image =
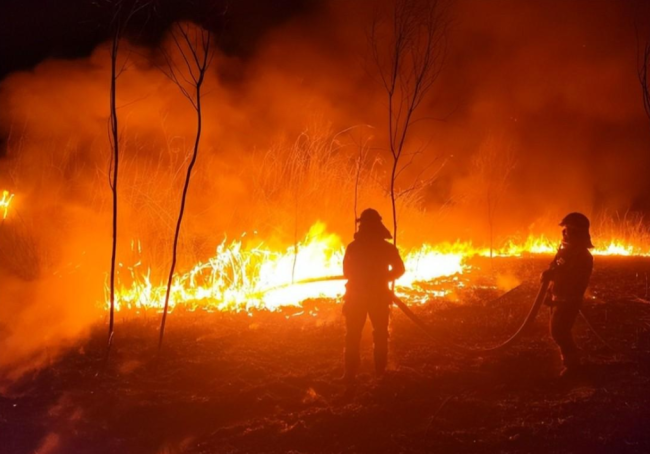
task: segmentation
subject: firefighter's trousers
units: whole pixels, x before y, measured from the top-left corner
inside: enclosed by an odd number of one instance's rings
[[[550,323],[550,330],[552,337],[560,349],[564,366],[570,368],[579,365],[579,355],[577,347],[573,339],[572,328],[579,313],[582,304],[582,300],[572,300],[568,301],[559,301],[554,308]]]
[[[344,307],[344,313],[346,320],[345,365],[346,376],[354,377],[360,365],[360,344],[364,325],[367,317],[369,317],[373,327],[374,354],[375,370],[377,374],[382,374],[385,370],[387,364],[388,344],[388,331],[390,307],[390,302],[383,299],[370,301],[356,300],[347,300]]]

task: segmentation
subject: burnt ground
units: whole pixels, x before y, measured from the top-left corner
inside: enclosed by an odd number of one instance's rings
[[[547,333],[549,309],[543,309],[529,335],[510,349],[488,354],[462,354],[431,342],[396,308],[393,312],[391,339],[391,371],[379,380],[372,375],[370,330],[365,331],[363,372],[356,387],[347,387],[336,379],[342,374],[343,326],[339,305],[324,300],[305,303],[319,315],[286,313],[228,314],[171,314],[162,357],[155,361],[158,317],[118,318],[116,339],[109,362],[104,364],[105,325],[101,325],[47,368],[22,379],[0,397],[0,453],[193,453],[467,453],[474,452],[535,453],[650,453],[650,310],[646,277],[650,272],[650,259],[597,259],[589,298],[583,311],[610,348],[604,345],[580,318],[574,331],[587,363],[585,375],[568,380],[558,378],[559,356]],[[534,280],[547,261],[539,259],[499,259],[494,266],[499,272],[509,271],[530,282],[500,300],[490,301],[500,293],[492,289],[468,288],[459,295],[462,302],[437,300],[413,309],[433,330],[468,346],[491,346],[506,338],[522,320],[536,292]]]

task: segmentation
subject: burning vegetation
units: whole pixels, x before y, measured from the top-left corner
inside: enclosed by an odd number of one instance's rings
[[[2,199],[0,199],[0,210],[2,210],[3,215],[2,220],[6,219],[8,214],[10,205],[14,195],[9,193],[9,191],[5,190],[3,191],[2,192]]]
[[[316,223],[305,238],[285,251],[270,250],[262,242],[249,249],[243,248],[240,240],[220,243],[214,256],[175,277],[170,301],[171,309],[181,305],[185,310],[234,311],[278,310],[284,307],[300,307],[303,301],[312,298],[341,298],[344,292],[344,279],[341,275],[344,244],[338,236],[326,233],[324,224]],[[558,243],[543,236],[528,238],[520,243],[510,242],[493,252],[487,247],[476,247],[469,243],[440,244],[434,245],[426,244],[408,251],[404,254],[407,273],[395,283],[397,294],[407,297],[415,295],[413,302],[425,303],[435,298],[448,296],[467,284],[461,275],[471,272],[473,257],[516,257],[549,256],[556,252]],[[162,283],[151,283],[151,268],[138,261],[130,266],[120,262],[116,309],[137,312],[163,309],[166,286]],[[592,253],[601,256],[649,256],[650,251],[642,246],[625,243],[619,237],[601,241]],[[444,286],[429,287],[437,278],[449,278]],[[142,253],[139,242],[133,241],[133,246],[136,258]]]
[[[475,449],[510,452],[604,449],[648,452],[650,440],[637,421],[648,422],[650,225],[649,142],[647,134],[649,46],[642,47],[637,74],[626,69],[634,59],[634,31],[624,19],[628,6],[557,3],[553,14],[535,4],[504,0],[499,8],[465,2],[391,0],[350,2],[320,1],[269,20],[247,47],[238,48],[228,36],[243,13],[239,4],[197,12],[178,11],[166,20],[150,1],[110,1],[106,31],[88,54],[71,59],[47,58],[27,71],[13,71],[0,81],[0,392],[0,444],[17,453],[100,452],[471,452]],[[380,381],[370,377],[368,362],[361,365],[358,388],[339,383],[344,332],[341,313],[346,281],[342,274],[346,246],[356,234],[358,213],[369,206],[382,213],[407,272],[390,286],[407,316],[395,310],[391,314],[389,374]],[[511,351],[490,351],[517,331],[535,297],[539,275],[562,244],[558,221],[569,211],[585,212],[591,220],[595,269],[577,335],[598,379],[571,386],[553,380],[559,365],[540,322]],[[620,412],[628,426],[595,414]],[[531,59],[550,65],[544,75],[532,70]],[[589,432],[577,420],[594,423]],[[363,354],[370,356],[366,331]],[[522,30],[533,16],[540,22]]]

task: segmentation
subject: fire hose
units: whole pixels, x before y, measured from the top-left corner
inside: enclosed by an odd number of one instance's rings
[[[532,323],[545,299],[549,284],[549,280],[544,280],[541,284],[536,297],[526,317],[516,332],[503,342],[495,346],[486,348],[474,348],[458,344],[445,339],[441,339],[437,336],[432,335],[425,325],[410,309],[407,305],[396,296],[393,297],[393,301],[405,314],[412,321],[419,327],[426,332],[429,337],[455,350],[459,350],[474,353],[487,353],[503,349],[515,343],[525,332]]]
[[[446,347],[456,351],[476,354],[493,352],[501,350],[512,345],[521,338],[532,324],[536,317],[546,297],[550,281],[544,279],[541,283],[535,299],[529,310],[528,314],[517,330],[508,339],[497,345],[485,348],[478,348],[462,345],[435,335],[419,317],[396,295],[392,293],[392,302],[417,326],[433,341]],[[291,285],[343,280],[345,276],[325,276],[327,277],[313,278],[296,281],[292,283],[268,289],[264,293]],[[580,315],[589,328],[604,345],[613,351],[613,348],[602,338],[591,324],[582,311],[580,311]],[[495,301],[505,296],[520,286],[514,288],[497,298]]]

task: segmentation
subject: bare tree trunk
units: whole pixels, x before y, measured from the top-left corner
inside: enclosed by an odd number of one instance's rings
[[[390,189],[390,195],[392,212],[393,226],[393,244],[397,247],[398,226],[396,200],[395,186],[396,180],[397,168],[399,161],[399,156],[393,160],[393,163],[391,172]]]
[[[177,260],[177,254],[178,242],[183,218],[185,210],[187,195],[193,169],[197,159],[202,129],[201,93],[200,93],[201,83],[196,88],[197,109],[196,107],[197,117],[197,129],[192,158],[189,164],[187,171],[181,200],[181,204],[176,226],[173,245],[172,256],[172,261],[168,278],[164,309],[161,324],[158,349],[159,347],[159,351],[162,345],[171,289],[173,277]]]
[[[185,211],[186,202],[193,169],[197,160],[202,130],[202,114],[201,91],[207,69],[211,63],[210,43],[211,35],[209,31],[204,30],[198,31],[194,30],[194,37],[190,36],[191,30],[178,24],[172,32],[172,37],[183,59],[185,67],[184,71],[175,64],[169,55],[164,54],[167,64],[167,72],[163,71],[179,88],[181,92],[191,103],[196,113],[197,127],[191,161],[188,166],[182,193],[179,213],[174,234],[172,254],[172,260],[168,277],[162,318],[160,328],[158,351],[160,352],[163,342],[172,284],[177,260],[177,253],[181,227]],[[191,83],[194,89],[194,95],[183,85]],[[173,33],[178,32],[178,36]]]
[[[354,213],[353,222],[354,227],[353,231],[356,235],[357,231],[358,207],[358,198],[360,179],[360,161],[361,160],[357,161],[357,166],[355,179],[354,194],[353,215]]]
[[[353,231],[356,235],[357,231],[358,207],[359,190],[361,171],[362,166],[364,159],[364,147],[361,140],[361,132],[360,134],[358,148],[359,146],[359,154],[357,158],[356,166],[356,170],[354,192],[354,204],[353,208],[354,212],[354,227]]]
[[[120,37],[119,34],[119,27],[117,27],[113,36],[111,48],[111,78],[110,101],[110,132],[113,151],[112,158],[112,175],[109,181],[112,193],[112,245],[110,275],[110,312],[108,340],[109,349],[112,342],[114,331],[115,291],[115,275],[117,244],[118,208],[118,199],[117,195],[118,183],[119,155],[119,128],[116,104],[117,58]]]
[[[388,12],[389,20],[384,23],[378,18],[373,21],[369,35],[371,55],[379,77],[387,96],[388,131],[389,147],[392,159],[390,178],[390,194],[393,223],[393,244],[398,245],[398,227],[397,200],[406,193],[415,189],[419,183],[415,179],[409,190],[398,190],[397,181],[404,170],[412,164],[417,152],[412,153],[406,163],[402,162],[404,157],[406,140],[409,136],[416,112],[437,79],[441,69],[446,51],[445,40],[447,27],[449,22],[445,9],[438,0],[394,0],[393,8]]]
[[[110,50],[111,66],[111,82],[109,99],[110,107],[110,122],[109,139],[112,148],[111,161],[109,172],[109,184],[112,194],[112,240],[110,274],[110,305],[107,359],[110,352],[114,334],[116,265],[118,228],[118,182],[120,149],[119,126],[116,97],[117,91],[117,81],[125,68],[124,64],[118,69],[118,57],[121,39],[126,28],[133,16],[147,6],[149,2],[136,0],[125,14],[123,9],[124,5],[123,0],[116,0],[113,5],[113,11],[111,27],[112,37]]]

